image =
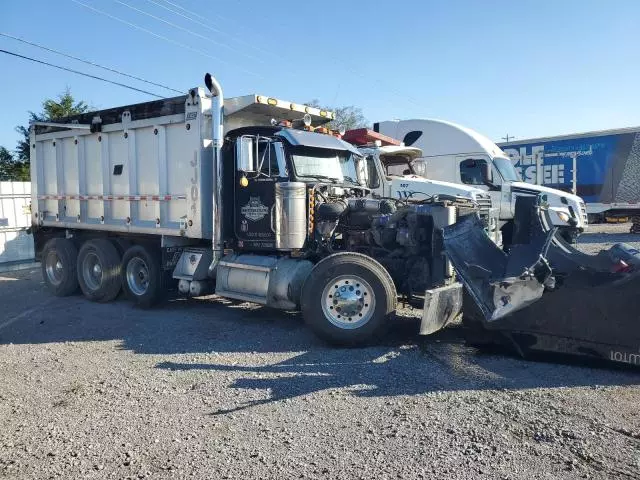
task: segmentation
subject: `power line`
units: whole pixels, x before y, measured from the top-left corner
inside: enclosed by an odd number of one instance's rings
[[[244,45],[257,51],[267,55],[273,55],[273,52],[268,51],[245,41],[235,36],[216,28],[208,24],[191,17],[180,12],[169,8],[161,4],[154,0],[146,0],[174,14],[178,15],[199,25],[209,30],[226,36],[242,45]],[[207,18],[202,16],[168,0],[162,0],[166,3],[176,8],[188,13],[194,17],[210,22]],[[222,16],[215,14],[215,16],[226,21]]]
[[[159,98],[163,98],[162,96],[140,89],[124,84],[106,79],[72,69],[49,63],[44,61],[29,57],[25,56],[12,52],[0,49],[0,53],[3,53],[34,62],[62,70],[80,75],[98,80],[109,83],[149,95]]]
[[[59,51],[15,36],[0,32],[0,36],[6,37],[23,43],[32,46],[75,60],[79,61],[92,66],[96,67],[130,78],[175,92],[183,94],[183,91],[172,88],[165,85],[153,82],[136,76],[119,71],[110,67],[108,67]]]
[[[222,47],[229,48],[236,51],[241,54],[246,56],[254,60],[260,60],[256,57],[239,51],[228,45],[215,40],[209,37],[200,34],[189,29],[176,24],[162,18],[140,9],[120,0],[112,0],[117,3],[137,12],[164,23],[172,27],[180,30],[202,39],[206,40],[215,44]]]
[[[156,33],[141,26],[125,20],[93,7],[78,0],[70,0],[73,2],[95,12],[112,19],[153,36],[183,48],[194,52],[222,63],[230,65],[227,61],[203,51]],[[242,68],[234,67],[245,73],[261,78],[263,77],[259,74]]]
[[[251,59],[262,63],[264,61],[260,58],[242,51],[230,45],[205,36],[183,27],[175,24],[127,4],[119,0],[113,0],[127,7],[170,25],[173,27],[181,30],[225,48],[234,51]],[[151,3],[173,14],[194,22],[203,27],[214,32],[219,33],[235,40],[234,36],[227,34],[220,30],[198,21],[180,12],[170,8],[153,0],[147,0]]]
[[[414,105],[423,103],[417,99],[397,89],[392,87],[385,82],[374,76],[368,75],[354,69],[348,64],[344,62],[338,62],[334,59],[336,66],[345,70],[351,74],[361,78],[369,82],[374,82],[399,99],[403,100],[408,104]],[[287,64],[298,67],[300,66],[289,59],[284,57],[280,51],[274,51],[268,52],[256,46],[242,42],[246,45],[259,51],[264,52],[272,57],[276,57]],[[192,12],[177,4],[169,0],[162,0],[163,2],[190,13],[191,15],[209,23],[215,23],[210,19],[202,15]],[[224,22],[240,24],[237,20],[231,19],[216,13],[213,14]],[[193,19],[189,20],[201,25],[203,23]],[[267,37],[258,33],[257,35],[263,39]],[[153,3],[157,3],[153,0],[147,0]],[[217,31],[224,34],[225,33],[218,30]],[[251,32],[256,36],[256,32]],[[179,14],[178,11],[173,13]],[[114,0],[120,2],[121,0]],[[391,100],[387,100],[391,103]]]

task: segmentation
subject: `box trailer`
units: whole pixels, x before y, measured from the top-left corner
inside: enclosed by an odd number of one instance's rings
[[[498,144],[511,159],[524,181],[533,184],[543,185],[565,191],[576,193],[585,200],[589,216],[595,221],[605,216],[622,217],[640,212],[640,190],[637,185],[640,178],[640,127],[628,128],[580,133],[566,135],[518,140]]]

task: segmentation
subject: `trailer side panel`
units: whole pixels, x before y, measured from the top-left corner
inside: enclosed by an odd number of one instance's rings
[[[568,136],[503,143],[499,145],[512,160],[525,182],[532,183],[541,183],[547,186],[570,192],[573,187],[573,156],[576,160],[576,193],[586,201],[588,213],[600,213],[611,210],[625,210],[640,209],[640,191],[637,187],[640,177],[640,131],[627,131],[619,133],[605,132],[601,134]],[[537,173],[538,166],[542,167],[542,173]]]

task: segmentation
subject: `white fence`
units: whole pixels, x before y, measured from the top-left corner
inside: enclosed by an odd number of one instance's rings
[[[30,261],[34,259],[34,247],[32,235],[27,234],[26,230],[30,225],[30,215],[29,211],[31,186],[30,182],[0,182],[0,265],[5,263]]]

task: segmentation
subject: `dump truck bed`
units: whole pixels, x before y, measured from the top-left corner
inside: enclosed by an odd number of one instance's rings
[[[210,239],[212,232],[212,165],[210,99],[201,88],[194,88],[186,95],[82,114],[58,120],[54,123],[34,124],[31,131],[32,199],[32,223],[37,226],[177,236],[195,239]],[[333,113],[260,95],[248,95],[227,99],[225,106],[225,123],[228,130],[246,125],[269,125],[271,118],[299,120],[308,112],[315,126],[330,121]]]

